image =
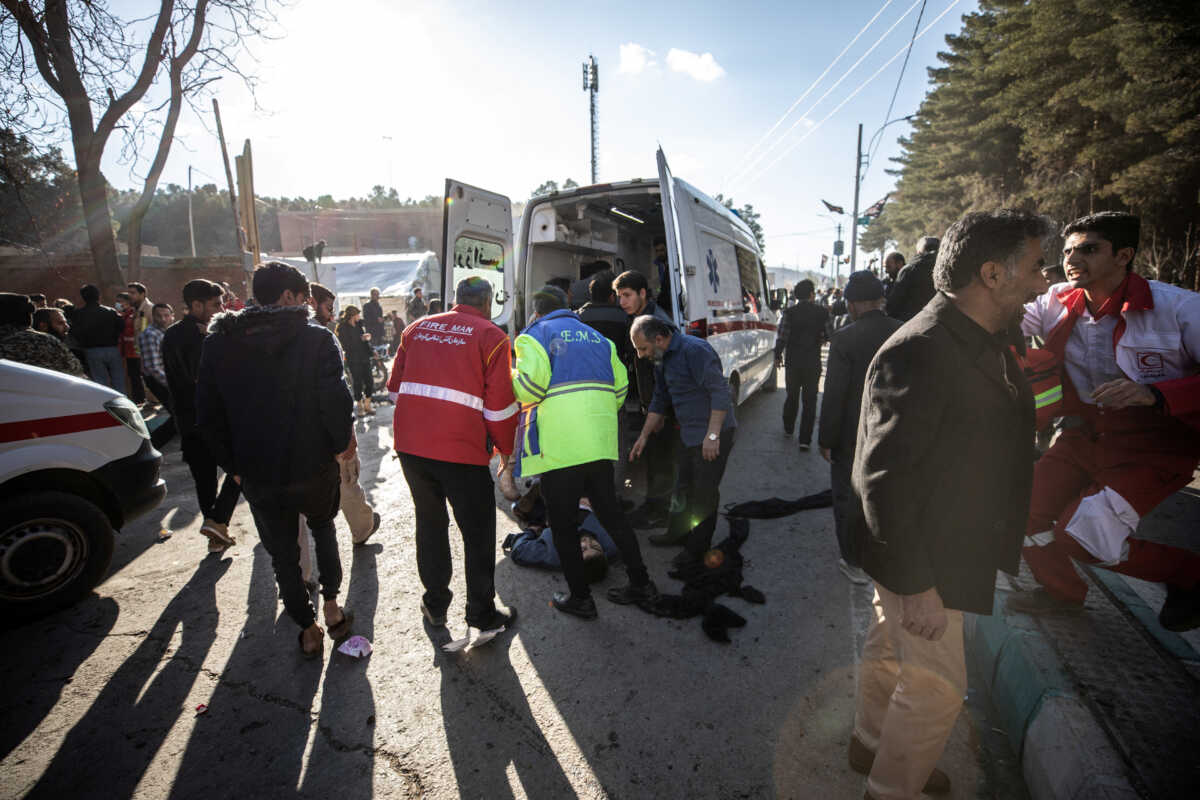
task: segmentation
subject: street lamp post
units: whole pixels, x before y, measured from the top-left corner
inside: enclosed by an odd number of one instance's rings
[[[918,115],[913,114],[886,122],[874,133],[869,141],[867,151],[868,156],[865,160],[861,144],[862,140],[862,124],[858,124],[858,131],[855,186],[852,225],[850,264],[851,273],[855,270],[857,246],[857,228],[859,216],[859,200],[861,183],[865,176],[862,172],[864,166],[869,169],[869,155],[877,137],[889,126],[897,122],[910,121]]]

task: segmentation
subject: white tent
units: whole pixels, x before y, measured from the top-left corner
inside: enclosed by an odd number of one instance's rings
[[[322,284],[335,293],[341,302],[351,302],[355,299],[368,297],[371,288],[379,288],[382,297],[408,297],[414,286],[420,286],[427,295],[440,294],[441,270],[437,255],[431,251],[414,253],[377,254],[353,256],[329,256],[314,265],[302,258],[287,258],[279,259],[298,268],[311,280]]]

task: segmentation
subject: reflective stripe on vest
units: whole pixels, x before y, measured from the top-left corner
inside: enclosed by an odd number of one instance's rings
[[[440,400],[466,406],[478,411],[484,411],[484,405],[481,397],[447,387],[413,382],[401,382],[398,393]]]
[[[1063,401],[1063,386],[1059,384],[1039,393],[1035,395],[1035,408],[1039,410],[1047,407],[1055,403]]]

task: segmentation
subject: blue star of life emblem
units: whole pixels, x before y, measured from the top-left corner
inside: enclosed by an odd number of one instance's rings
[[[718,292],[720,280],[718,272],[718,263],[712,249],[709,249],[706,257],[706,262],[708,269],[708,279],[714,293]]]

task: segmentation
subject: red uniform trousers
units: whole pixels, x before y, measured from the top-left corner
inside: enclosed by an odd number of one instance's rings
[[[1200,438],[1195,431],[1177,420],[1145,408],[1133,408],[1106,412],[1090,406],[1084,408],[1085,426],[1065,431],[1035,467],[1027,537],[1053,530],[1052,541],[1024,547],[1022,555],[1040,584],[1065,601],[1082,604],[1089,587],[1070,562],[1072,558],[1088,565],[1101,563],[1070,533],[1069,526],[1083,500],[1108,488],[1119,495],[1142,518],[1169,496],[1189,484],[1200,459]],[[1137,578],[1187,589],[1200,584],[1200,553],[1131,537],[1119,563],[1103,565],[1108,569]]]

